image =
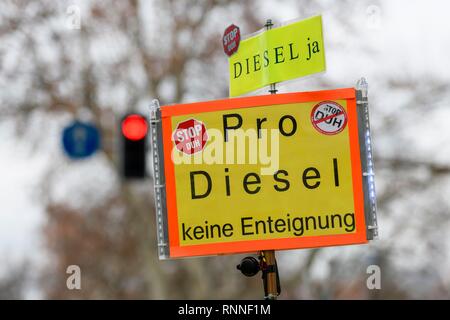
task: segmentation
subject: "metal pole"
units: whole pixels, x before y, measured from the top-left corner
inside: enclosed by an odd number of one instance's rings
[[[265,275],[263,275],[265,290],[265,300],[276,300],[279,294],[279,286],[277,276],[278,272],[276,264],[275,250],[266,250],[261,252],[264,258],[266,263],[266,270],[262,270]]]
[[[268,269],[262,272],[266,273],[265,277],[263,274],[263,279],[266,283],[264,284],[265,288],[265,299],[270,300],[276,300],[279,294],[279,280],[277,276],[278,272],[276,265],[276,258],[274,250],[263,250],[262,253],[262,257]],[[277,90],[276,87],[276,83],[270,84],[269,92],[272,94],[276,94]],[[273,24],[271,19],[268,19],[265,24],[266,30],[270,30],[272,28]]]

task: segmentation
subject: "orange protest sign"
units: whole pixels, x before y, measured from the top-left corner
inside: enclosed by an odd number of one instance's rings
[[[237,98],[160,107],[160,134],[154,140],[154,148],[159,146],[163,160],[165,184],[160,195],[165,201],[160,202],[160,231],[166,241],[167,258],[248,252],[270,249],[278,250],[367,243],[360,144],[363,140],[359,128],[364,124],[359,121],[354,88],[322,91]]]

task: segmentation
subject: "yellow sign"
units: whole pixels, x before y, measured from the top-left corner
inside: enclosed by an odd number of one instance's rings
[[[317,92],[285,94],[240,98],[162,107],[162,122],[167,202],[170,257],[245,252],[269,249],[285,249],[337,245],[366,242],[361,166],[358,127],[354,88]]]
[[[232,97],[247,93],[270,84],[305,76],[326,70],[324,44],[322,30],[322,19],[320,15],[311,18],[265,31],[240,42],[238,51],[229,58],[230,86],[230,96]]]

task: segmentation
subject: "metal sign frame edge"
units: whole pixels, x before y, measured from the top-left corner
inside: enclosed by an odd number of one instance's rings
[[[369,117],[369,110],[367,92],[368,87],[366,79],[362,78],[357,82],[356,89],[356,99],[359,143],[362,174],[362,181],[364,201],[364,213],[366,228],[366,234],[367,240],[373,240],[378,238],[378,232],[377,213],[375,191],[373,162],[371,136]],[[166,197],[163,143],[161,113],[159,101],[155,99],[150,106],[150,132],[153,169],[155,200],[156,224],[158,248],[158,255],[160,260],[171,259],[168,235],[168,221]]]

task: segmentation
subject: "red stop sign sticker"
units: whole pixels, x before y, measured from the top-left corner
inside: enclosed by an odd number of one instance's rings
[[[238,27],[233,24],[228,27],[225,30],[223,37],[223,46],[225,54],[229,55],[230,56],[236,52],[237,52],[239,46],[240,40],[240,31],[239,27]]]
[[[205,148],[208,138],[207,130],[203,122],[195,119],[189,119],[178,124],[172,135],[172,138],[175,144],[175,147],[180,151],[188,155],[194,154],[201,151]]]

